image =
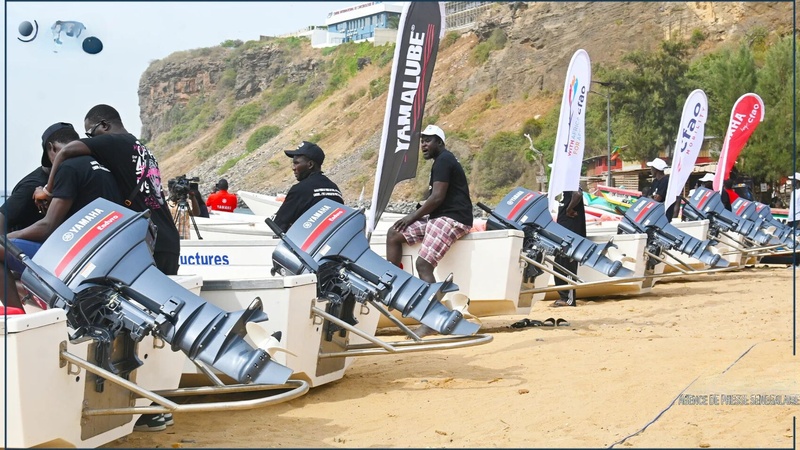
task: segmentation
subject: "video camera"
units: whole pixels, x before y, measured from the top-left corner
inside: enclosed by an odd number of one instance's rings
[[[189,178],[185,174],[175,178],[171,188],[171,193],[176,197],[180,198],[185,199],[189,192],[193,190],[196,191],[198,190],[198,184],[200,181],[200,177],[195,177]]]

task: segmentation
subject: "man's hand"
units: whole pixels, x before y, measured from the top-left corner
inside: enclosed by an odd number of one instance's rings
[[[34,190],[33,198],[40,213],[44,214],[48,208],[51,197],[49,193],[45,191],[44,187],[39,186]]]
[[[572,209],[567,209],[566,212],[567,217],[573,218],[578,216],[578,212]]]
[[[395,222],[392,227],[395,231],[399,232],[403,232],[410,224],[414,222],[413,214],[409,214]]]

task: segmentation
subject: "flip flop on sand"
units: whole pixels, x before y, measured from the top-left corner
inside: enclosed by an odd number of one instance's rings
[[[556,326],[562,326],[566,327],[570,326],[570,323],[566,320],[562,318],[558,318],[556,321]]]
[[[553,318],[546,318],[543,323],[542,321],[543,326],[548,327],[554,327],[556,323],[556,320]]]
[[[544,325],[541,321],[525,318],[521,320],[510,325],[511,328],[518,328],[535,327],[539,327]]]
[[[570,304],[566,301],[562,299],[559,299],[555,301],[549,306],[554,307],[564,307],[575,306],[574,304]]]

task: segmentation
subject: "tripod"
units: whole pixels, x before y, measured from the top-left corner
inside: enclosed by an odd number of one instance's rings
[[[179,194],[177,201],[177,206],[174,211],[173,220],[179,232],[180,239],[190,239],[190,229],[189,224],[191,223],[196,233],[199,240],[203,239],[199,232],[194,216],[190,212],[191,210],[188,204],[186,194]]]

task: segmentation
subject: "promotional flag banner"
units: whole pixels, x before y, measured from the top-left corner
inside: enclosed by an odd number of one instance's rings
[[[585,143],[585,123],[586,105],[591,79],[591,63],[588,53],[580,48],[572,57],[567,72],[561,106],[550,180],[548,190],[549,210],[556,214],[558,207],[556,196],[565,191],[578,191]]]
[[[394,187],[398,182],[415,177],[419,150],[419,141],[425,104],[434,68],[439,43],[445,28],[444,2],[406,2],[400,18],[390,82],[371,205],[367,217],[367,225],[369,233],[373,231],[377,222],[388,204]]]
[[[716,191],[721,191],[724,180],[728,178],[731,170],[749,138],[764,118],[765,110],[763,101],[757,94],[747,93],[740,97],[734,104],[716,170],[712,187]]]
[[[672,160],[672,171],[669,176],[669,182],[665,196],[664,205],[666,211],[676,200],[677,196],[680,195],[693,169],[703,143],[705,122],[707,122],[708,108],[707,97],[703,90],[697,89],[689,95],[684,105],[678,134]]]

